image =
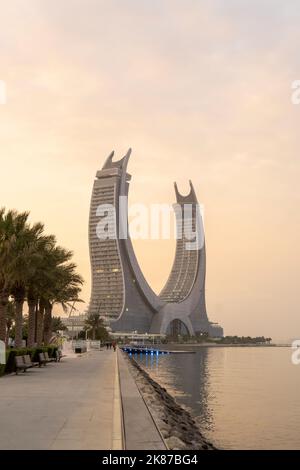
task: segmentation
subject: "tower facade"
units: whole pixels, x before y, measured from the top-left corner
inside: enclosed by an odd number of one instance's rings
[[[156,295],[145,279],[136,258],[128,230],[127,204],[129,187],[131,176],[126,172],[131,150],[124,157],[118,161],[113,161],[113,153],[107,158],[102,169],[97,172],[92,193],[89,222],[89,238],[92,284],[89,314],[98,313],[113,331],[147,333],[174,334],[174,332],[193,335],[210,331],[210,323],[207,317],[205,299],[205,278],[206,264],[204,234],[201,215],[194,189],[190,181],[190,192],[186,197],[180,194],[175,183],[176,203],[174,207],[177,226],[177,239],[175,259],[168,279],[160,294]],[[188,206],[188,213],[184,212]]]

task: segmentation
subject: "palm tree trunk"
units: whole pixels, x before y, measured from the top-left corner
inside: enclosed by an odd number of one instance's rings
[[[6,339],[5,343],[6,347],[8,347],[8,343],[10,335],[11,327],[12,329],[12,322],[10,319],[8,322],[7,320],[6,326],[7,330],[6,331]]]
[[[8,297],[9,297],[5,291],[1,291],[3,292],[0,292],[0,340],[6,342],[7,318],[7,309]]]
[[[47,302],[46,303],[45,309],[44,328],[44,343],[45,345],[49,344],[52,334],[52,305],[49,301]]]
[[[36,301],[33,299],[28,299],[28,305],[29,309],[28,314],[28,335],[27,346],[29,347],[33,347],[35,343],[35,339],[36,321]]]
[[[0,341],[6,342],[6,308],[4,305],[0,304]]]
[[[20,348],[22,347],[23,333],[23,309],[24,299],[16,299],[16,308],[15,313],[16,311],[15,326],[15,346],[16,348]]]
[[[43,344],[43,339],[44,319],[44,314],[45,308],[43,303],[41,301],[40,304],[36,306],[37,323],[37,327],[36,336],[37,345],[40,346]]]

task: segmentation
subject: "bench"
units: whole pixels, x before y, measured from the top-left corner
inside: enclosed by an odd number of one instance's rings
[[[30,355],[25,355],[23,356],[24,360],[24,363],[29,366],[27,367],[30,368],[34,367],[39,366],[39,362],[32,362],[31,357],[30,359]]]
[[[48,354],[48,352],[44,352],[44,356],[46,361],[48,362],[52,362],[56,361],[56,358],[55,357],[51,358],[53,357],[50,358]]]
[[[40,368],[42,364],[43,365],[46,366],[47,362],[48,362],[44,355],[44,353],[39,353],[39,364]]]
[[[31,366],[25,363],[24,356],[15,356],[15,361],[16,375],[18,375],[18,371],[21,370],[25,373],[27,369],[31,367]]]

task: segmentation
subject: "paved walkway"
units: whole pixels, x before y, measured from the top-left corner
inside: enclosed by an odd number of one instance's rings
[[[46,367],[30,369],[24,374],[11,375],[0,378],[0,449],[105,449],[121,449],[121,435],[120,400],[119,394],[116,361],[117,354],[112,351],[103,350],[90,352],[81,356],[67,357],[62,359],[61,363],[50,363]]]

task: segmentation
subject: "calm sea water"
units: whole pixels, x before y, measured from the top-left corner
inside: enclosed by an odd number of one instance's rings
[[[145,366],[150,375],[173,395],[179,403],[188,408],[196,418],[206,436],[217,446],[224,449],[300,449],[300,365],[296,366],[291,364],[291,349],[282,347],[277,348],[251,347],[231,348],[227,346],[217,348],[203,348],[194,354],[180,354],[157,356],[136,355],[135,358]]]

